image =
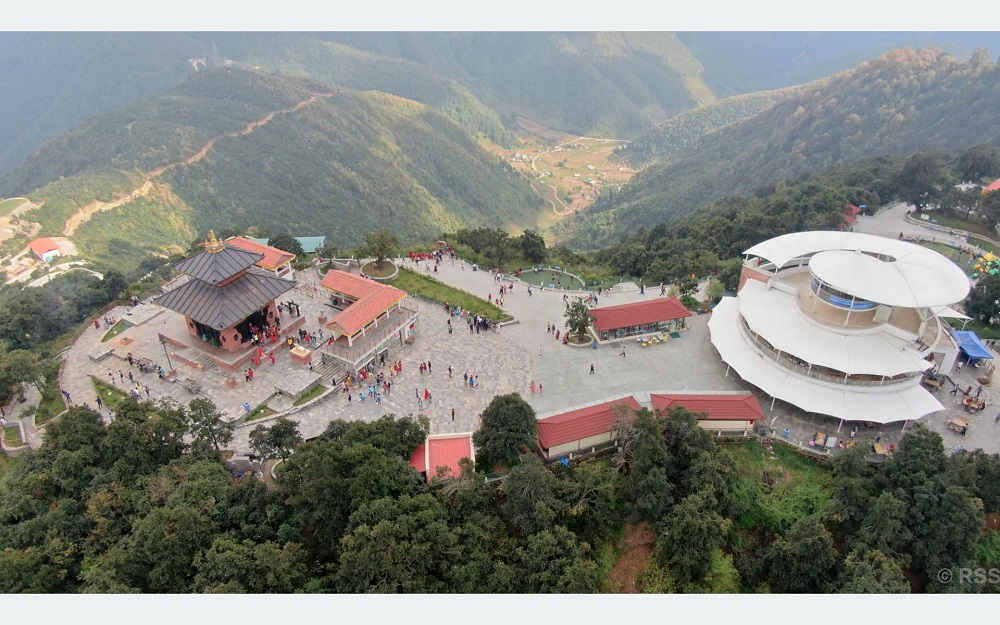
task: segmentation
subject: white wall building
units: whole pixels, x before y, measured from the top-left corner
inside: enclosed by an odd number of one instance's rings
[[[942,316],[963,316],[949,307],[965,299],[972,285],[960,267],[933,250],[899,240],[853,232],[819,231],[781,235],[747,250],[737,297],[726,297],[714,308],[709,325],[712,343],[731,370],[766,393],[809,412],[829,415],[846,420],[884,423],[918,418],[944,408],[921,383],[923,373],[933,368],[950,373],[959,348]]]

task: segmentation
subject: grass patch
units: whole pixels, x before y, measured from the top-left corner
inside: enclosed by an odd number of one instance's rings
[[[118,320],[112,327],[104,336],[101,342],[105,342],[112,338],[117,336],[124,331],[127,327],[123,320]]]
[[[299,406],[315,398],[327,390],[327,388],[321,384],[318,384],[305,393],[303,396],[293,402],[293,406]]]
[[[807,516],[824,513],[833,500],[835,485],[829,471],[821,464],[780,444],[774,444],[774,456],[755,441],[723,445],[723,449],[730,454],[743,478],[738,486],[739,496],[744,504],[744,510],[737,524],[746,530],[761,526],[767,527],[777,532],[784,532],[796,521]],[[765,472],[773,482],[773,487],[768,487],[764,481]]]
[[[375,262],[368,263],[361,268],[361,271],[366,275],[372,277],[385,278],[390,276],[396,271],[396,265],[390,261],[387,260],[383,262],[383,266],[381,270],[378,269]]]
[[[400,272],[393,285],[415,295],[443,304],[447,303],[453,306],[460,306],[464,309],[493,320],[505,321],[514,318],[498,307],[469,293],[447,285],[434,278],[420,274],[404,267],[400,267]]]
[[[21,437],[20,430],[18,426],[15,425],[4,428],[4,437],[5,445],[10,448],[23,446],[24,442]]]
[[[117,409],[118,404],[122,401],[127,398],[127,394],[125,393],[116,386],[111,385],[91,376],[92,382],[95,388],[96,393],[101,397],[104,404],[113,410]]]
[[[54,363],[54,365],[46,375],[46,379],[42,394],[42,398],[36,411],[35,420],[36,426],[40,426],[50,419],[66,410],[66,404],[58,382],[58,364]],[[85,398],[77,398],[81,403]]]
[[[268,417],[277,413],[278,412],[270,408],[265,405],[261,405],[251,411],[251,412],[246,419],[247,422]]]
[[[19,459],[10,457],[0,452],[0,482],[1,484],[6,475],[12,473],[17,464],[18,460]]]
[[[932,223],[936,220],[937,225],[949,228],[959,229],[983,236],[993,240],[998,234],[984,222],[977,219],[967,219],[960,215],[945,211],[939,210],[926,211],[926,213],[929,217],[928,223]],[[915,213],[912,217],[915,217],[917,221],[923,222],[925,220],[920,219],[919,214]],[[943,238],[948,236],[948,233],[941,233],[937,235]]]
[[[27,200],[27,198],[11,198],[0,201],[0,216],[4,216],[8,214]]]

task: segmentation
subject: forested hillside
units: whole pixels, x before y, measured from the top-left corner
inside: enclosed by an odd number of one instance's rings
[[[618,150],[616,157],[633,167],[641,167],[650,163],[666,161],[691,149],[702,137],[726,126],[751,117],[774,106],[778,102],[791,97],[809,88],[803,85],[779,90],[766,91],[731,97],[684,112],[656,126]]]
[[[654,224],[669,216],[697,211],[721,196],[749,193],[760,186],[877,155],[904,155],[926,150],[956,150],[980,143],[996,143],[1000,137],[1000,118],[994,105],[1000,95],[1000,69],[984,50],[965,62],[934,49],[894,51],[856,69],[833,76],[755,116],[707,136],[687,155],[641,172],[618,193],[604,193],[581,222],[571,241],[590,248],[640,226]]]
[[[3,194],[29,196],[42,206],[22,216],[41,225],[41,235],[62,235],[71,216],[93,202],[113,202],[134,192],[136,197],[111,211],[96,212],[79,226],[80,253],[94,260],[139,261],[146,252],[168,254],[209,229],[242,231],[249,227],[328,235],[333,243],[350,247],[360,242],[361,235],[375,227],[386,227],[406,242],[434,239],[440,232],[481,225],[531,224],[542,202],[519,173],[479,147],[473,135],[440,113],[416,102],[377,92],[359,92],[295,77],[227,67],[196,73],[173,90],[94,119],[44,147],[2,181]]]

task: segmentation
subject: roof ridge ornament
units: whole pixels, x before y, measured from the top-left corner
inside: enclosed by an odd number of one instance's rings
[[[210,253],[217,253],[222,251],[225,249],[225,245],[223,241],[217,239],[213,230],[210,229],[208,239],[204,249]]]

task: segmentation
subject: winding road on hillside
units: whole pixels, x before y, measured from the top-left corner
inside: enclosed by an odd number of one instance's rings
[[[541,172],[536,166],[536,162],[539,157],[552,152],[561,147],[575,143],[582,140],[589,140],[605,142],[624,143],[628,143],[628,140],[620,140],[581,136],[577,138],[554,146],[534,156],[531,162],[531,167],[538,175],[535,180],[548,187],[552,191],[553,199],[543,196],[552,206],[554,213],[558,216],[563,217],[573,213],[574,210],[565,204],[558,196],[558,188],[542,180],[546,176],[546,172]],[[566,210],[560,211],[556,205],[556,202]]]
[[[243,129],[221,134],[211,139],[194,155],[151,171],[145,174],[143,184],[127,195],[111,202],[95,201],[83,207],[68,219],[63,230],[63,235],[69,237],[95,214],[99,212],[109,210],[148,194],[153,185],[153,180],[166,172],[179,166],[193,164],[204,158],[219,140],[226,138],[234,138],[247,135],[255,130],[271,121],[276,115],[290,113],[300,109],[314,102],[319,98],[333,97],[336,93],[312,93],[310,97],[290,107],[270,112],[265,117],[249,123]]]

